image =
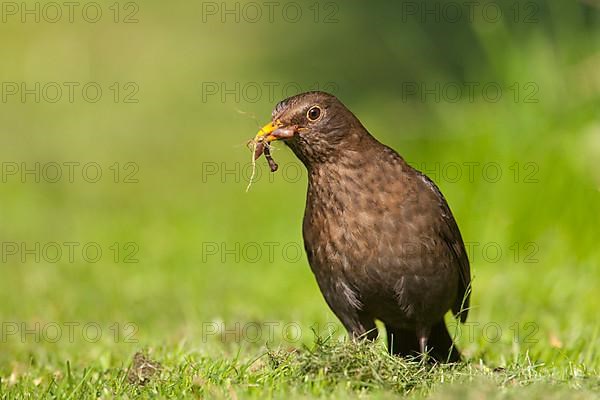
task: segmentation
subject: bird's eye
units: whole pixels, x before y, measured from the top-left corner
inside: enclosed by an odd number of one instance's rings
[[[315,121],[320,117],[321,113],[321,108],[317,106],[314,106],[310,108],[307,113],[307,117],[309,120],[314,122]]]

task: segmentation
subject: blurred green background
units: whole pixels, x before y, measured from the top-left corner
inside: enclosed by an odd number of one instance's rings
[[[0,345],[0,376],[7,377],[33,363],[99,362],[106,367],[125,363],[134,351],[144,347],[174,346],[214,355],[257,352],[265,342],[244,340],[243,334],[217,335],[206,327],[277,323],[273,344],[296,345],[313,342],[311,327],[337,322],[320,294],[303,253],[301,231],[307,177],[289,150],[280,144],[274,154],[282,169],[270,176],[264,159],[258,160],[258,178],[247,194],[250,154],[246,146],[279,100],[304,90],[325,89],[338,96],[377,138],[389,145],[438,183],[452,208],[470,250],[474,282],[471,314],[475,335],[458,340],[468,356],[500,365],[525,354],[541,363],[567,362],[598,369],[598,355],[600,168],[600,4],[594,1],[481,3],[470,12],[463,3],[356,1],[275,3],[272,15],[264,2],[143,2],[98,2],[103,16],[93,24],[94,10],[75,7],[72,23],[65,6],[59,21],[51,22],[57,14],[38,2],[40,22],[22,8],[36,9],[36,2],[16,3],[17,11],[3,2],[0,49],[2,92],[0,108],[2,179],[0,186],[0,319],[3,323]],[[103,333],[97,342],[87,340],[80,326],[96,322]],[[302,327],[301,340],[290,343],[283,336],[287,322]],[[81,251],[90,242],[103,253],[92,263]],[[53,343],[43,328],[57,323],[63,335]],[[499,340],[491,340],[485,327],[492,323],[502,328]],[[76,242],[72,263],[64,243]],[[77,323],[72,342],[66,336],[70,322]],[[23,323],[35,332],[22,338]],[[96,103],[91,101],[98,86],[103,92]],[[63,175],[52,183],[57,163]],[[131,339],[114,337],[114,328]],[[63,93],[55,103],[57,85]],[[55,243],[63,254],[54,257]],[[98,169],[103,176],[91,183]],[[67,85],[74,87],[71,102]]]

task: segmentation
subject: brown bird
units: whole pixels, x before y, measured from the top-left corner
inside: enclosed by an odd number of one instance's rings
[[[455,362],[461,359],[444,322],[444,316],[450,309],[463,323],[467,317],[470,289],[470,267],[461,234],[445,199],[438,188],[427,176],[408,165],[397,152],[376,140],[353,114],[335,96],[322,92],[308,92],[284,100],[277,105],[272,114],[272,121],[260,130],[255,139],[260,145],[255,158],[274,140],[283,140],[308,169],[308,186],[303,226],[304,243],[310,265],[326,302],[352,336],[373,339],[377,337],[376,319],[384,323],[387,333],[388,348],[392,354],[405,355],[428,354],[434,361]]]

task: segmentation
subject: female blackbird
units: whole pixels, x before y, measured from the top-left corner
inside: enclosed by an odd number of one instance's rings
[[[267,144],[274,140],[283,140],[308,169],[308,187],[303,226],[303,236],[309,263],[327,303],[351,335],[373,339],[378,335],[374,321],[378,319],[386,325],[390,353],[400,355],[428,354],[438,362],[455,362],[461,360],[444,322],[444,316],[449,309],[464,323],[469,307],[470,267],[460,232],[447,203],[437,186],[425,175],[411,167],[395,151],[376,140],[335,96],[322,92],[308,92],[286,99],[278,104],[272,114],[272,121],[260,130],[254,141]]]

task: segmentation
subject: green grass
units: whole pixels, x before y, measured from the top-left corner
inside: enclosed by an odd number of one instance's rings
[[[100,182],[37,182],[11,175],[0,183],[0,243],[26,246],[11,256],[3,246],[0,267],[0,398],[254,397],[259,398],[369,397],[500,398],[598,398],[600,363],[598,216],[600,212],[600,107],[598,10],[583,12],[580,5],[542,3],[538,24],[399,24],[397,6],[340,3],[339,24],[239,23],[201,22],[200,3],[165,6],[159,2],[140,3],[140,23],[128,25],[110,23],[0,24],[0,34],[9,38],[0,49],[0,81],[97,81],[110,95],[110,83],[135,81],[140,87],[138,104],[69,102],[0,102],[0,159],[2,166],[57,162],[99,163],[103,173]],[[323,300],[302,251],[301,229],[306,173],[293,180],[299,164],[282,145],[273,153],[282,170],[270,176],[262,159],[260,178],[246,194],[249,154],[245,146],[282,95],[262,96],[258,102],[202,99],[202,82],[296,82],[307,90],[316,83],[336,82],[337,94],[373,133],[435,179],[448,200],[466,241],[472,246],[473,294],[468,326],[459,327],[448,317],[467,362],[457,366],[431,366],[387,356],[382,341],[367,346],[344,342],[344,331]],[[401,100],[402,82],[498,82],[504,87],[534,81],[539,88],[537,103],[514,102],[509,96],[495,103],[483,100],[451,102]],[[135,353],[142,351],[162,367],[143,387],[129,382],[127,374]],[[467,163],[497,164],[503,175],[494,183],[478,166],[472,180],[464,169],[456,180],[445,167]],[[54,263],[51,252],[37,260],[27,250],[57,242],[64,254]],[[102,248],[102,257],[93,263],[80,252],[84,243]],[[123,183],[130,162],[139,167],[133,183]],[[79,242],[71,263],[65,242]],[[118,184],[114,180],[114,163],[119,163]],[[357,48],[366,54],[356,59]]]
[[[127,366],[103,368],[95,363],[81,370],[73,370],[69,363],[54,366],[55,370],[20,377],[18,385],[9,383],[3,392],[18,399],[31,392],[61,398],[102,397],[147,398],[162,397],[166,398],[187,396],[224,398],[251,397],[320,397],[335,398],[340,396],[384,398],[397,394],[418,398],[430,395],[437,398],[515,398],[525,396],[546,398],[550,395],[559,398],[566,395],[577,398],[590,398],[596,395],[600,384],[599,378],[582,366],[573,365],[563,368],[536,363],[528,355],[524,355],[502,367],[493,368],[480,361],[450,366],[433,366],[415,359],[403,359],[388,355],[382,345],[334,341],[330,337],[326,339],[318,338],[313,346],[293,349],[267,349],[252,357],[245,357],[238,354],[215,358],[184,350],[179,346],[152,349],[149,357],[162,360],[159,371],[145,384],[132,383],[128,376]]]

